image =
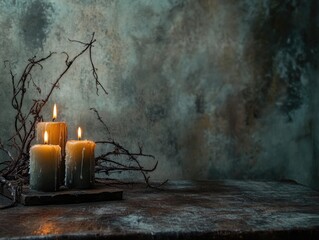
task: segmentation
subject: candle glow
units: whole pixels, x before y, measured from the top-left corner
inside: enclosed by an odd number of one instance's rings
[[[81,140],[82,135],[82,131],[80,127],[78,127],[78,140]]]
[[[56,104],[54,104],[53,113],[53,120],[52,118],[53,122],[57,117],[57,109]]]
[[[44,136],[44,144],[48,144],[48,133],[49,132],[45,131]]]

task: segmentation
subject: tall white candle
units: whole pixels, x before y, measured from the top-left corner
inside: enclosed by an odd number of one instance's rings
[[[66,148],[66,168],[65,183],[67,187],[72,188],[77,188],[81,189],[90,188],[94,186],[94,174],[95,162],[94,153],[96,144],[92,141],[86,140],[81,140],[81,130],[79,127],[78,132],[78,140],[71,140],[67,141]]]
[[[54,122],[54,121],[57,117],[57,111],[56,104],[54,104],[53,113],[53,121],[51,122],[41,122],[37,124],[37,130],[36,128],[37,138],[37,142],[39,143],[43,142],[43,140],[44,132],[47,131],[49,136],[48,143],[54,145],[58,145],[62,148],[61,149],[62,160],[59,167],[59,179],[60,185],[64,185],[65,165],[65,148],[67,137],[67,126],[65,122]]]
[[[30,188],[34,190],[43,191],[57,191],[59,188],[59,180],[58,176],[61,159],[61,150],[60,146],[56,145],[41,144],[37,144],[30,148],[30,171],[29,169],[30,177]],[[47,143],[47,132],[45,132],[45,143]]]

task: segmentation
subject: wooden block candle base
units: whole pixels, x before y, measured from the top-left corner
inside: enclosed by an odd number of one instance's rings
[[[22,192],[20,199],[20,203],[26,206],[46,205],[59,204],[67,204],[87,202],[108,201],[119,200],[123,200],[123,190],[115,188],[111,188],[100,184],[96,184],[93,189],[72,190],[66,189],[62,189],[56,192],[43,192],[32,190],[28,186],[24,186]],[[7,197],[12,198],[4,191],[0,192]]]

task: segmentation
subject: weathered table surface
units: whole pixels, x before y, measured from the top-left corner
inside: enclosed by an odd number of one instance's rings
[[[124,200],[119,201],[58,205],[27,207],[21,205],[13,208],[0,211],[0,239],[12,238],[17,239],[112,239],[264,239],[319,239],[319,193],[308,188],[291,182],[266,182],[224,180],[226,181],[180,181],[167,184],[164,191],[151,190],[140,186],[124,189]],[[0,196],[0,203],[4,204],[5,199]]]

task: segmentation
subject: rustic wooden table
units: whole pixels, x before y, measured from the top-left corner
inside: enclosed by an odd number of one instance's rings
[[[20,206],[0,211],[0,239],[93,239],[282,239],[319,239],[319,193],[308,188],[291,182],[263,182],[226,180],[224,181],[181,181],[168,183],[162,191],[147,189],[140,185],[124,189],[124,199],[116,201],[74,204],[39,206]],[[5,197],[0,197],[0,205],[6,202]]]

